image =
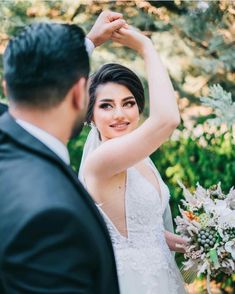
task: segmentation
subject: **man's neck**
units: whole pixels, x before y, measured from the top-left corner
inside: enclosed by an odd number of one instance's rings
[[[9,110],[10,114],[16,119],[20,119],[21,120],[29,123],[45,131],[62,142],[65,146],[66,145],[70,135],[68,128],[68,126],[66,130],[67,123],[66,125],[66,116],[64,116],[57,111],[53,109],[54,110],[41,110],[35,109],[29,108],[31,109],[20,107],[21,108],[15,107],[10,107]],[[63,124],[62,126],[61,118],[63,118]]]

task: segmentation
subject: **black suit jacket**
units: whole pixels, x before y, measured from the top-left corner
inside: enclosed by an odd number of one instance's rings
[[[0,294],[26,294],[30,293],[45,294],[118,294],[119,292],[115,262],[111,243],[106,226],[91,198],[77,179],[77,175],[55,154],[43,144],[18,125],[8,112],[0,117]]]
[[[7,111],[8,110],[8,106],[5,104],[0,102],[0,115],[1,115]]]

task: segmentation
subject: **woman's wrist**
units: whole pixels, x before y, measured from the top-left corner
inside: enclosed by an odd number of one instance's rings
[[[151,40],[146,38],[146,39],[143,44],[143,45],[140,50],[139,52],[142,57],[144,58],[154,51],[156,52],[153,44]]]

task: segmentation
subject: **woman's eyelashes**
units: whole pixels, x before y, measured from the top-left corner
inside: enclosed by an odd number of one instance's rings
[[[113,109],[111,108],[115,107],[115,105],[108,103],[103,103],[98,106],[102,109],[106,109],[104,110]],[[125,102],[123,105],[123,107],[129,108],[133,107],[136,103],[137,102],[133,100],[131,101]]]
[[[126,107],[130,108],[134,106],[136,103],[133,99],[132,101],[125,102],[123,106]]]
[[[102,103],[104,104],[100,104],[99,107],[102,109],[111,109],[112,107],[112,105],[108,103]]]

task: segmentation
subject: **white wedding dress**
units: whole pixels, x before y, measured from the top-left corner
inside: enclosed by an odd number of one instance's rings
[[[164,235],[165,228],[171,231],[172,225],[171,214],[169,208],[169,191],[151,160],[148,158],[144,161],[152,169],[158,180],[160,189],[160,195],[154,186],[148,180],[144,178],[136,168],[128,168],[127,172],[125,196],[125,218],[127,237],[122,235],[114,224],[102,208],[102,204],[97,205],[107,225],[113,244],[117,268],[121,294],[182,294],[186,293],[184,286],[183,280],[175,262],[174,257],[167,244]],[[79,173],[79,178],[86,188],[86,186],[83,174],[84,163],[87,156],[101,145],[96,127],[92,128],[88,136],[83,152]]]
[[[146,179],[142,176],[138,170],[133,167],[127,170],[127,174],[125,198],[125,213],[128,237],[121,235],[108,216],[102,209],[102,205],[98,205],[99,210],[103,216],[109,230],[114,250],[118,273],[121,294],[181,294],[186,293],[184,288],[183,281],[172,254],[165,240],[164,234],[163,217],[164,212],[169,200],[169,191],[162,178],[148,157],[145,164],[149,164],[156,176],[159,182],[161,197],[154,186]]]

